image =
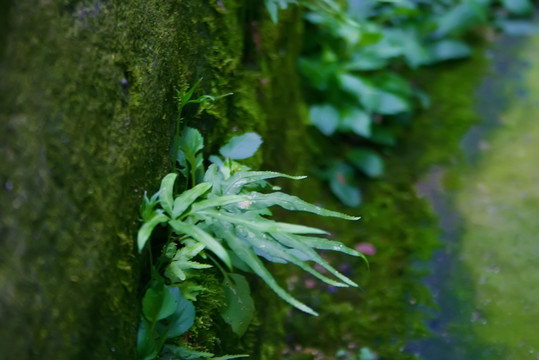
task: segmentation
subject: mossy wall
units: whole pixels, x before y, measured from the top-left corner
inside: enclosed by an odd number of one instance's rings
[[[155,191],[160,179],[170,168],[169,153],[176,116],[175,90],[204,77],[200,92],[215,95],[230,92],[236,93],[210,107],[186,109],[185,117],[190,125],[201,129],[211,149],[216,149],[234,133],[252,130],[259,132],[270,146],[263,148],[266,160],[281,157],[287,150],[282,144],[295,141],[302,132],[295,67],[301,32],[299,13],[291,11],[284,15],[277,27],[271,24],[261,2],[227,0],[189,1],[169,0],[97,1],[53,0],[37,2],[22,0],[3,3],[8,10],[1,40],[0,160],[0,345],[3,357],[15,359],[134,359],[139,310],[138,283],[140,268],[134,245],[140,199],[144,190]],[[260,154],[254,163],[261,164],[263,160]],[[296,147],[293,156],[302,152]]]
[[[203,76],[199,94],[235,93],[210,105],[185,107],[185,122],[201,130],[212,154],[230,137],[245,131],[257,131],[265,141],[260,152],[248,163],[254,167],[313,176],[315,164],[336,145],[306,125],[296,66],[303,32],[300,11],[295,7],[281,13],[278,26],[270,22],[262,1],[222,0],[185,1],[175,0],[90,1],[64,0],[32,1],[4,2],[0,35],[0,317],[0,349],[9,359],[134,359],[140,304],[139,274],[141,267],[134,245],[140,199],[144,191],[155,192],[162,176],[170,170],[169,154],[176,117],[175,89],[190,86]],[[317,319],[292,311],[261,282],[253,281],[252,288],[258,310],[253,325],[242,339],[232,338],[226,324],[219,323],[217,293],[202,294],[197,305],[197,320],[188,340],[218,354],[246,352],[256,359],[282,359],[286,337],[291,358],[290,349],[300,349],[297,358],[314,358],[314,352],[305,353],[306,347],[316,348],[330,357],[342,348],[372,347],[382,358],[401,359],[414,358],[404,350],[407,342],[425,333],[421,308],[430,299],[420,282],[422,271],[411,266],[430,254],[438,236],[435,221],[426,202],[416,196],[413,185],[419,173],[438,161],[449,161],[456,152],[458,139],[473,120],[469,95],[479,78],[484,59],[440,78],[436,69],[426,73],[424,83],[432,83],[433,107],[405,129],[400,146],[393,153],[408,153],[409,157],[391,157],[387,179],[369,184],[363,206],[355,212],[364,218],[359,224],[300,215],[284,219],[329,229],[335,238],[352,246],[365,241],[376,246],[369,273],[359,260],[330,255],[332,263],[340,264],[366,291],[348,289],[334,293],[325,287],[307,288],[302,277],[294,277],[290,266],[272,267],[283,283],[286,277],[292,293],[324,314]],[[313,179],[280,184],[295,194],[326,207],[351,212],[339,205],[326,186]],[[215,274],[207,272],[207,283],[217,282]],[[455,95],[455,81],[462,92]]]

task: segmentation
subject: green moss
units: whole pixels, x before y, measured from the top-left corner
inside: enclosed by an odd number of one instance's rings
[[[537,257],[538,210],[537,203],[539,196],[537,182],[539,171],[535,164],[539,135],[539,127],[534,120],[537,109],[539,68],[532,64],[522,71],[522,85],[525,92],[514,89],[506,95],[510,100],[507,107],[498,114],[502,123],[483,140],[483,146],[478,161],[471,166],[461,170],[462,186],[455,194],[455,205],[463,220],[460,258],[469,275],[467,279],[475,291],[473,302],[474,319],[466,325],[472,328],[478,342],[485,344],[480,359],[494,358],[517,359],[535,356],[539,343],[531,330],[539,320],[539,312],[534,304],[539,293],[536,286],[538,275],[529,269]],[[518,58],[527,60],[536,57],[539,52],[539,38],[535,36],[524,42]],[[516,97],[517,92],[526,95]],[[515,81],[511,78],[506,82]]]
[[[231,136],[251,129],[261,134],[268,145],[280,138],[281,128],[297,109],[297,79],[295,75],[295,58],[280,55],[282,46],[297,48],[298,32],[288,40],[283,32],[298,22],[298,14],[290,15],[287,28],[273,28],[265,14],[260,23],[264,28],[263,48],[257,50],[251,22],[256,21],[264,6],[246,6],[240,1],[188,3],[180,1],[143,1],[103,2],[59,0],[39,3],[24,1],[11,4],[9,30],[1,40],[8,45],[1,61],[3,99],[1,108],[2,154],[6,161],[0,165],[2,185],[2,230],[4,234],[0,282],[7,293],[0,301],[3,311],[2,343],[12,358],[24,358],[23,354],[48,358],[133,358],[139,312],[138,285],[139,262],[133,248],[138,206],[143,190],[155,190],[162,175],[169,170],[168,154],[176,119],[175,89],[190,85],[204,76],[200,92],[215,95],[231,92],[236,94],[199,110],[194,106],[186,108],[185,122],[202,130],[213,153]],[[207,282],[211,291],[200,297],[196,323],[191,335],[198,347],[219,350],[218,289],[216,276],[208,275]],[[293,86],[285,90],[294,97],[280,98],[281,91],[275,88],[285,82]],[[286,70],[278,74],[272,62],[276,57],[286,63]],[[268,116],[268,104],[282,110],[281,114]],[[252,335],[243,346],[254,349],[256,340]],[[263,162],[262,152],[250,165],[257,167]],[[275,153],[273,148],[266,146],[264,159]],[[267,125],[274,118],[280,119],[271,128]],[[272,314],[261,314],[259,324]],[[253,66],[247,58],[257,58]],[[267,83],[269,77],[281,80]]]
[[[485,45],[480,45],[475,49],[473,57],[465,60],[443,64],[422,70],[415,76],[420,87],[429,96],[431,105],[412,120],[414,125],[404,130],[403,134],[406,156],[403,160],[407,162],[406,166],[399,167],[405,172],[415,177],[424,172],[434,164],[446,164],[461,161],[463,155],[460,149],[461,140],[470,127],[478,123],[479,119],[476,109],[476,90],[488,70],[489,64],[485,54]],[[410,177],[403,174],[407,180]]]
[[[202,348],[201,350],[212,352],[219,352],[221,345],[220,335],[216,323],[220,317],[220,312],[224,304],[224,295],[220,277],[217,270],[213,270],[204,272],[194,278],[197,284],[206,289],[200,292],[194,304],[196,308],[196,313],[195,322],[192,328],[188,332],[186,336],[188,343],[196,347]]]
[[[425,273],[420,264],[431,256],[433,250],[439,246],[438,240],[440,233],[438,222],[427,201],[418,197],[415,186],[422,173],[434,165],[458,160],[460,156],[460,138],[478,119],[475,109],[474,93],[489,66],[480,48],[473,59],[425,70],[416,75],[418,83],[425,85],[425,90],[431,98],[432,107],[416,116],[409,126],[402,130],[398,146],[387,154],[387,174],[381,181],[362,182],[366,194],[363,205],[357,210],[346,209],[336,201],[325,186],[313,180],[304,180],[295,193],[308,200],[317,202],[325,207],[361,215],[363,219],[358,223],[340,222],[306,216],[301,216],[301,222],[331,230],[335,238],[351,246],[364,242],[374,245],[378,253],[370,258],[370,273],[360,261],[342,256],[330,256],[331,263],[342,265],[365,290],[348,289],[337,291],[316,285],[313,289],[307,277],[296,274],[291,292],[320,312],[321,316],[315,319],[293,312],[285,324],[290,342],[286,352],[289,359],[315,358],[316,354],[333,358],[338,350],[368,346],[385,359],[413,359],[413,355],[405,352],[408,343],[426,336],[425,315],[424,309],[433,305],[430,293],[421,281]],[[310,140],[302,140],[293,145],[309,151],[298,160],[312,164],[331,153],[335,146],[322,136],[310,133]]]
[[[236,93],[209,106],[185,108],[184,122],[201,130],[213,154],[229,137],[247,131],[257,131],[264,139],[261,153],[248,164],[257,168],[309,175],[320,156],[330,152],[332,145],[307,127],[296,65],[301,48],[302,24],[297,6],[281,13],[277,27],[270,20],[262,4],[246,3],[238,0],[199,2],[143,0],[112,2],[70,1],[58,0],[38,3],[27,1],[12,2],[7,45],[1,61],[2,91],[0,133],[2,197],[0,203],[3,240],[0,265],[1,305],[3,320],[0,342],[10,358],[133,358],[139,311],[138,284],[140,264],[132,242],[137,229],[137,210],[143,190],[155,191],[163,174],[170,170],[169,151],[176,118],[175,90],[190,86],[203,76],[199,94]],[[211,290],[199,296],[196,324],[188,337],[194,346],[224,354],[244,349],[258,359],[281,359],[287,333],[305,345],[324,346],[328,355],[345,343],[392,345],[375,349],[388,358],[400,359],[399,347],[422,330],[418,313],[409,301],[428,302],[419,280],[421,272],[410,267],[418,257],[426,256],[436,236],[428,206],[416,197],[412,186],[415,174],[432,163],[450,158],[456,147],[455,142],[471,117],[467,100],[452,93],[454,78],[476,79],[476,72],[460,70],[437,78],[433,110],[415,122],[401,148],[411,152],[411,161],[393,160],[387,183],[372,183],[364,206],[356,212],[364,216],[363,223],[338,222],[302,215],[285,219],[328,228],[336,238],[352,246],[359,242],[370,242],[379,249],[368,274],[361,261],[335,256],[332,263],[351,262],[354,277],[367,291],[347,290],[330,295],[323,289],[305,291],[298,285],[292,292],[327,315],[316,319],[293,312],[264,285],[253,278],[252,287],[259,308],[253,325],[243,339],[234,338],[219,316],[219,275],[209,272],[203,283]],[[313,180],[279,183],[307,200],[345,211],[319,181]],[[293,274],[289,267],[274,267],[282,284]],[[431,153],[423,150],[446,141],[452,145]],[[315,345],[316,334],[328,334]],[[446,120],[433,128],[433,118]],[[465,92],[473,85],[457,84]]]
[[[205,77],[201,92],[216,94],[239,90],[239,96],[219,102],[212,110],[187,114],[188,121],[210,135],[209,142],[218,146],[235,131],[254,130],[264,133],[264,119],[252,88],[257,86],[256,73],[242,67],[244,35],[242,18],[235,15],[241,3],[225,0],[226,12],[215,2],[191,4],[179,1],[137,1],[109,3],[84,1],[57,1],[37,3],[22,1],[11,4],[9,30],[3,40],[8,44],[2,58],[2,67],[1,148],[4,160],[0,166],[2,185],[2,262],[0,276],[3,292],[1,303],[3,311],[2,344],[10,358],[36,357],[65,359],[80,358],[133,358],[139,308],[137,294],[138,262],[133,247],[138,205],[143,191],[155,189],[161,176],[169,170],[168,153],[176,116],[175,87],[192,84],[201,76]],[[208,314],[201,314],[196,338],[210,347],[217,339],[210,330],[212,321]],[[214,315],[216,306],[209,303],[200,310]]]

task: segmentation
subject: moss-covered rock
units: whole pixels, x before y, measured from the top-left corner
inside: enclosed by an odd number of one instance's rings
[[[139,280],[141,267],[134,245],[140,199],[144,190],[156,191],[161,177],[171,169],[169,155],[177,114],[176,89],[190,86],[203,76],[199,94],[235,93],[212,104],[185,107],[184,122],[201,130],[212,154],[231,137],[245,131],[257,131],[265,141],[261,150],[248,164],[256,168],[311,175],[318,160],[335,146],[306,126],[296,65],[301,47],[302,27],[300,10],[293,7],[280,15],[279,25],[272,24],[261,1],[222,0],[218,1],[143,0],[121,1],[53,0],[36,2],[26,0],[7,2],[10,16],[0,36],[0,92],[0,234],[0,347],[8,359],[134,359],[140,304]],[[432,132],[430,117],[422,117],[406,133],[407,142],[400,149],[411,150],[409,160],[392,160],[388,182],[371,184],[364,206],[358,211],[365,219],[363,223],[335,222],[303,214],[285,219],[330,229],[336,238],[350,245],[368,241],[379,249],[369,275],[361,262],[335,257],[368,292],[345,290],[334,295],[325,288],[310,289],[291,279],[288,285],[294,294],[327,315],[316,318],[288,312],[288,307],[260,281],[253,280],[252,287],[258,310],[252,325],[243,339],[237,339],[219,317],[219,273],[208,271],[204,284],[212,290],[198,296],[196,323],[184,340],[197,348],[218,353],[247,352],[257,359],[282,359],[285,335],[291,344],[323,347],[328,357],[344,346],[391,344],[377,351],[386,358],[398,359],[406,340],[423,332],[421,315],[414,304],[429,301],[420,281],[421,272],[411,267],[418,257],[429,255],[438,231],[426,203],[416,197],[413,185],[418,171],[449,157],[463,129],[462,118],[471,119],[468,110],[437,99],[433,112],[447,120],[457,116],[448,147],[440,146],[447,135],[448,121]],[[309,201],[345,211],[322,183],[310,178],[301,182],[279,183]],[[291,274],[290,267],[274,266],[282,284]],[[453,74],[439,83],[440,92],[453,88]],[[424,151],[436,143],[437,153]],[[471,80],[461,87],[476,86]]]
[[[1,246],[0,257],[0,344],[4,357],[16,359],[134,359],[139,313],[139,261],[133,245],[138,223],[137,209],[144,189],[152,191],[170,167],[169,152],[176,117],[175,90],[204,77],[200,92],[214,95],[231,92],[235,95],[196,112],[196,108],[186,108],[186,122],[202,130],[211,148],[216,149],[237,131],[256,130],[270,143],[269,127],[280,134],[280,126],[296,124],[298,87],[295,72],[295,60],[299,29],[293,25],[299,14],[290,13],[289,18],[263,35],[259,27],[269,27],[270,20],[260,6],[232,0],[200,2],[140,0],[115,2],[51,0],[38,2],[22,1],[7,3],[9,21],[3,23],[0,71],[2,95],[0,113]],[[266,116],[268,104],[281,112]],[[277,63],[283,63],[283,72],[274,72]],[[277,90],[286,83],[285,91]],[[261,154],[255,163],[262,163]]]

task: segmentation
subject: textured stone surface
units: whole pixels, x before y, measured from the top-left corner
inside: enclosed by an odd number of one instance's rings
[[[139,263],[132,243],[138,226],[138,205],[144,189],[154,190],[170,165],[168,155],[176,116],[175,91],[178,86],[187,86],[204,76],[200,92],[215,95],[233,91],[235,95],[200,111],[186,108],[186,118],[190,124],[201,129],[212,148],[216,148],[236,131],[256,130],[267,139],[267,122],[273,122],[271,128],[278,129],[300,113],[292,103],[299,92],[294,72],[298,46],[287,49],[286,44],[297,39],[300,29],[284,19],[265,39],[257,28],[270,22],[260,8],[233,1],[78,1],[52,0],[6,2],[10,12],[1,38],[0,67],[0,214],[0,349],[8,359],[134,359],[139,310],[138,289]],[[271,69],[273,77],[286,76],[286,92],[274,89],[282,84],[265,75],[270,60],[284,72]],[[263,106],[276,109],[266,117]],[[260,155],[254,162],[263,162]]]

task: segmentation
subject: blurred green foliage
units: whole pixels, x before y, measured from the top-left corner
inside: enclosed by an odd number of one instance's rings
[[[319,172],[320,177],[328,182],[332,191],[344,204],[354,207],[361,203],[361,194],[357,184],[360,177],[377,178],[384,174],[384,157],[394,145],[399,128],[409,123],[416,111],[430,105],[429,97],[415,84],[414,73],[417,68],[469,57],[472,51],[470,34],[481,27],[494,26],[515,34],[534,32],[534,24],[521,18],[532,14],[533,7],[530,0],[497,1],[485,0],[442,1],[406,0],[389,1],[385,0],[349,1],[319,0],[307,1],[265,0],[275,22],[278,8],[285,9],[292,3],[298,3],[307,9],[305,16],[307,24],[304,53],[298,64],[305,80],[311,122],[321,133],[334,139],[337,151],[326,156],[325,164]]]

